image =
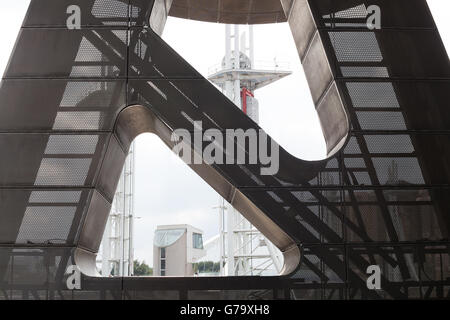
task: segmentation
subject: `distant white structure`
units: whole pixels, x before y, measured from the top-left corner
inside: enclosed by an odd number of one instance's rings
[[[207,254],[203,245],[203,231],[192,226],[188,225],[166,225],[164,226],[158,226],[154,236],[153,263],[153,276],[194,276],[194,264]]]
[[[259,105],[253,94],[256,90],[292,74],[287,70],[290,66],[277,62],[275,58],[272,62],[255,62],[254,55],[254,43],[253,26],[248,26],[249,40],[247,41],[246,33],[241,34],[238,25],[232,26],[235,32],[231,33],[232,25],[225,25],[225,56],[220,65],[210,68],[208,79],[221,88],[225,95],[253,120],[257,123],[259,122]],[[205,245],[207,249],[218,245],[220,252],[220,274],[232,276],[239,275],[258,275],[277,274],[281,271],[283,264],[283,258],[281,252],[239,213],[233,207],[225,205],[223,198],[219,207],[219,234],[207,241]]]
[[[99,258],[97,263],[103,277],[115,276],[132,276],[134,267],[133,263],[134,259],[133,255],[134,251],[133,246],[134,199],[134,184],[135,148],[133,143],[125,163],[116,191],[111,210],[103,236]]]

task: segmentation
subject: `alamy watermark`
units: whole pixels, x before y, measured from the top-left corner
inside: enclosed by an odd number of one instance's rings
[[[186,129],[178,129],[174,130],[171,137],[171,141],[175,143],[172,149],[174,153],[181,157],[184,162],[188,164],[202,164],[203,162],[209,165],[217,164],[238,165],[260,165],[260,175],[274,175],[278,173],[279,167],[279,145],[273,140],[268,138],[267,134],[261,129],[257,130],[252,128],[246,130],[240,129],[226,129],[224,132],[217,129],[208,129],[203,131],[202,121],[193,121],[194,130],[190,131]]]
[[[371,265],[367,268],[366,272],[369,276],[366,281],[367,288],[370,290],[380,290],[381,288],[381,270],[379,266],[377,265]]]
[[[377,30],[381,29],[381,10],[379,6],[377,5],[371,5],[367,7],[367,27],[369,30],[373,30],[377,29]]]
[[[69,290],[80,290],[81,288],[81,272],[78,266],[73,265],[69,265],[66,270],[66,275],[68,275],[68,277],[66,281],[66,285]]]
[[[71,5],[67,7],[66,13],[69,15],[66,21],[66,25],[69,30],[80,29],[81,29],[81,10],[79,6],[77,5]]]

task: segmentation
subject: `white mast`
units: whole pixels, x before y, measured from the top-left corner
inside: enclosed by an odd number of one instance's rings
[[[225,25],[225,57],[219,70],[215,69],[209,80],[221,87],[224,94],[251,117],[254,121],[258,123],[259,113],[257,100],[253,98],[253,91],[291,74],[291,72],[278,70],[278,66],[273,66],[263,70],[255,69],[254,50],[254,41],[253,26],[248,27],[248,43],[245,32],[241,36],[238,24],[233,27],[235,33],[231,34],[232,25]],[[271,243],[237,211],[232,207],[224,208],[224,200],[222,199],[223,204],[214,208],[220,208],[219,235],[212,238],[209,242],[218,242],[220,249],[220,274],[229,276],[242,275],[259,275],[271,268],[274,273],[279,273],[283,265],[281,252]],[[230,50],[234,39],[234,51]],[[226,223],[222,222],[226,215]],[[245,103],[246,110],[242,109]]]
[[[98,262],[101,266],[102,276],[106,277],[111,276],[131,276],[133,273],[133,248],[134,194],[134,183],[135,147],[133,143],[124,165],[114,198],[111,211],[108,219],[101,246],[101,258]]]

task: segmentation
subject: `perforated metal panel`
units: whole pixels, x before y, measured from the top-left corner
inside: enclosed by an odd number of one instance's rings
[[[371,32],[328,32],[336,54],[336,57],[339,62],[379,62],[383,59],[375,34]]]
[[[399,104],[392,83],[386,82],[387,83],[369,82],[359,82],[355,83],[351,82],[347,82],[346,85],[350,95],[353,108],[399,108]]]
[[[414,146],[413,148],[411,137],[407,135],[365,135],[365,140],[370,153],[398,154],[399,153],[406,154],[410,154],[414,152]]]
[[[79,203],[82,191],[33,191],[30,196],[29,202],[32,203]]]
[[[35,183],[36,186],[58,185],[59,186],[67,185],[74,186],[82,186],[86,184],[86,181],[90,167],[91,159],[67,159],[45,158],[42,161],[38,171]]]
[[[56,207],[48,206],[44,207],[35,206],[27,208],[15,243],[66,243],[72,224],[76,209],[76,207]]]
[[[95,135],[53,135],[49,137],[49,140],[44,154],[80,154],[93,155],[98,147],[99,137]]]

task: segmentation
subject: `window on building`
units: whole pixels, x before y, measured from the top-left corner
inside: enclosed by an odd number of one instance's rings
[[[203,246],[202,235],[197,233],[193,233],[193,248],[196,249],[203,249]]]
[[[161,248],[160,251],[160,272],[161,276],[165,276],[166,274],[166,252],[165,248]]]

